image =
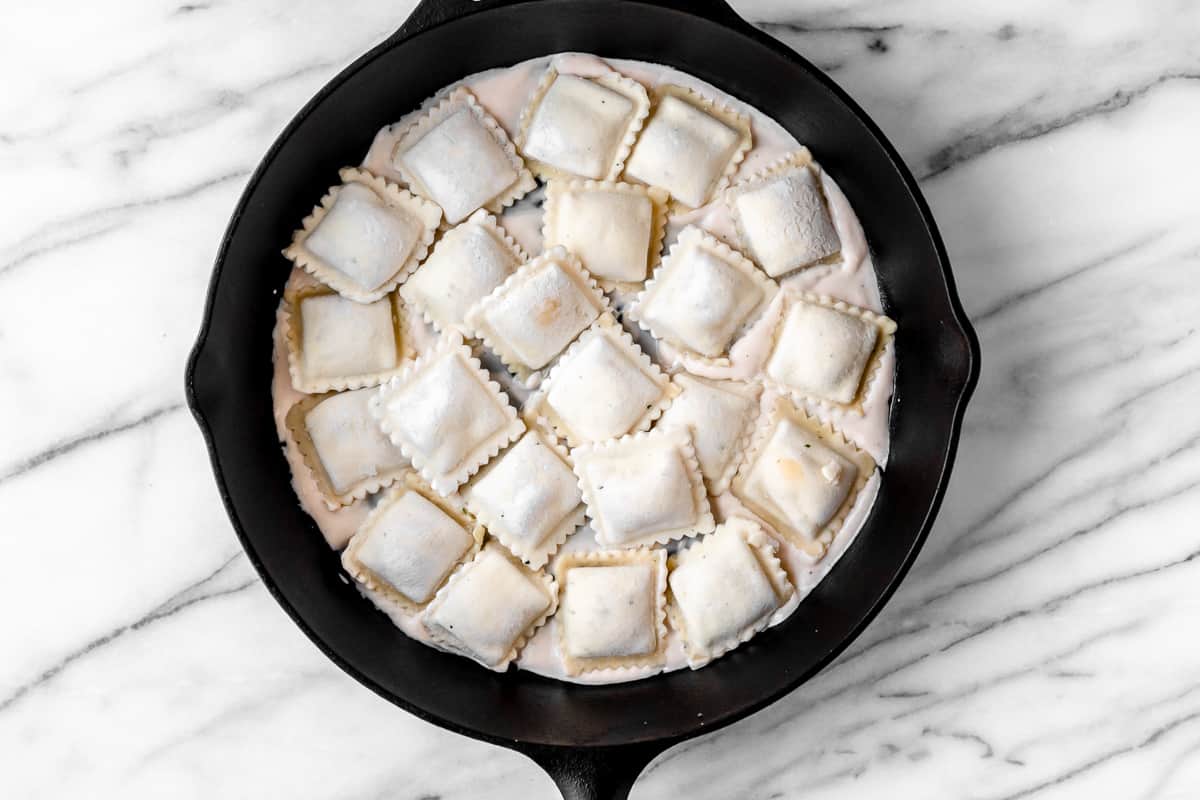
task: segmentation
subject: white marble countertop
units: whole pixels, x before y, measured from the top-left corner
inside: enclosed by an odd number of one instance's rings
[[[827,69],[874,116],[917,173],[943,230],[963,298],[983,342],[984,369],[942,515],[914,570],[882,615],[833,667],[766,711],[659,757],[635,788],[633,798],[1193,798],[1200,795],[1200,430],[1200,194],[1200,8],[1179,2],[996,3],[743,0],[737,10]],[[250,171],[286,121],[321,84],[401,22],[412,2],[307,0],[76,3],[50,0],[7,11],[0,57],[0,167],[6,183],[0,208],[0,541],[8,551],[0,572],[0,797],[552,798],[551,781],[522,756],[440,730],[390,706],[328,663],[276,606],[242,555],[217,495],[198,430],[182,404],[182,364],[195,335],[216,244]]]

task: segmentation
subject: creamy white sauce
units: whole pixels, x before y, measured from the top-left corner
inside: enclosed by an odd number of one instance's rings
[[[608,66],[652,88],[667,83],[690,87],[751,117],[755,143],[732,180],[744,179],[800,146],[784,128],[756,109],[691,76],[665,66],[622,60],[603,61],[586,54],[559,54],[473,75],[443,90],[414,111],[378,132],[362,166],[395,181],[400,179],[389,163],[398,134],[415,116],[458,86],[466,86],[511,135],[517,132],[522,107],[550,62],[561,72],[587,76],[601,74]],[[842,248],[841,259],[835,263],[806,270],[781,279],[780,284],[831,296],[881,313],[882,309],[876,276],[863,229],[841,190],[830,175],[821,174]],[[273,392],[276,423],[301,507],[312,517],[333,548],[344,548],[378,498],[372,496],[334,512],[327,508],[285,425],[289,407],[304,396],[291,387],[285,346],[278,324],[275,333]],[[854,540],[865,521],[878,491],[879,477],[875,474],[861,492],[824,558],[816,563],[802,551],[783,542],[778,553],[797,591],[773,617],[772,625],[784,621],[837,562]],[[894,382],[894,353],[891,347],[885,352],[861,416],[812,406],[808,411],[829,420],[884,467],[889,452],[888,417]],[[568,677],[559,655],[557,622],[553,618],[527,643],[516,666],[545,676],[580,683],[610,683],[632,680],[686,667],[686,660],[678,634],[670,632],[666,663],[663,667],[613,670]],[[638,337],[665,368],[684,368],[698,375],[748,378],[760,369],[780,307],[777,302],[734,344],[730,367],[718,368],[695,362],[666,345],[655,346],[647,336]],[[500,222],[532,256],[542,252],[540,189],[505,211]],[[737,247],[737,237],[729,212],[720,201],[671,219],[665,247],[686,224],[695,224]],[[406,634],[428,644],[433,644],[417,619],[383,597],[364,592]],[[483,362],[519,406],[528,396],[490,353],[479,352]],[[593,530],[587,525],[571,536],[559,552],[597,549]],[[419,353],[436,339],[436,332],[419,320],[413,320],[413,341]],[[718,520],[727,517],[739,502],[728,492],[712,500]],[[306,285],[314,280],[300,270],[293,270],[288,286]],[[630,298],[614,297],[615,305],[622,307]],[[770,403],[774,395],[764,391],[763,404]]]

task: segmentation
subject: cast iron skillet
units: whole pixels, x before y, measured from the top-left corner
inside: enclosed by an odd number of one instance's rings
[[[963,413],[978,372],[978,344],[956,296],[947,258],[926,203],[897,153],[859,107],[813,65],[743,21],[721,0],[423,0],[397,33],[337,76],[293,120],[260,163],[232,217],[216,261],[201,332],[186,371],[189,403],[206,437],[218,484],[234,526],[263,581],[291,617],[329,658],[379,695],[422,718],[463,734],[521,751],[545,768],[568,798],[624,797],[648,761],[675,743],[733,722],[780,698],[829,663],[869,622],[896,588],[930,529],[948,479]],[[707,667],[622,685],[580,688],[515,670],[501,676],[413,641],[399,632],[340,576],[338,559],[297,504],[275,432],[270,394],[271,336],[278,296],[291,266],[279,254],[294,227],[345,165],[358,163],[377,129],[401,116],[441,87],[474,72],[568,49],[668,64],[714,84],[774,117],[807,145],[844,190],[868,232],[888,313],[899,322],[891,459],[872,513],[856,544],[789,620]]]

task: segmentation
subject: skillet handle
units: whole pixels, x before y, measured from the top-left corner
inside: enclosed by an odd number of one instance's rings
[[[518,750],[529,757],[551,776],[565,800],[626,800],[637,778],[649,763],[667,747],[665,743],[584,748],[519,745]]]
[[[546,2],[565,3],[573,0],[420,0],[417,6],[397,31],[383,45],[390,46],[431,28],[485,9],[531,2]],[[619,2],[633,2],[678,10],[734,28],[753,28],[724,0],[614,0],[614,6]]]

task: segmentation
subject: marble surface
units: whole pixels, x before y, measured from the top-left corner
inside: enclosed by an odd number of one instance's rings
[[[821,65],[869,110],[923,180],[986,356],[944,511],[915,569],[883,614],[832,668],[763,713],[662,755],[634,789],[633,798],[1196,798],[1200,788],[1200,389],[1200,194],[1200,7],[1189,0],[995,3],[743,0],[737,10]],[[523,757],[437,729],[391,707],[333,667],[290,623],[253,574],[220,507],[199,433],[182,404],[182,368],[197,327],[216,242],[251,169],[287,119],[325,80],[399,24],[412,2],[121,2],[86,4],[49,0],[8,10],[0,50],[0,169],[6,180],[0,240],[0,538],[7,553],[0,571],[0,797],[552,798],[552,782]]]

